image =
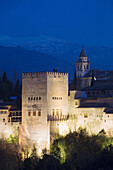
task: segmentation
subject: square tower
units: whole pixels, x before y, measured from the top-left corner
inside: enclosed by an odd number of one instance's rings
[[[37,73],[23,73],[22,78],[22,124],[20,128],[20,145],[27,145],[32,147],[34,143],[39,153],[41,150],[46,148],[49,149],[50,141],[50,126],[47,120],[48,116],[53,116],[53,118],[60,118],[63,116],[65,117],[68,113],[68,73],[48,72],[41,72]]]

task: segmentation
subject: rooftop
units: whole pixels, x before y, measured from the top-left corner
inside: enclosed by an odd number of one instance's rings
[[[79,57],[87,57],[86,53],[85,52],[83,48],[82,50]]]

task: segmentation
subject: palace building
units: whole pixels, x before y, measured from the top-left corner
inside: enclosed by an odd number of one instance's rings
[[[14,117],[19,121],[16,123],[19,128],[19,143],[21,147],[27,146],[31,149],[34,144],[36,147],[39,155],[43,149],[47,148],[49,151],[51,142],[60,135],[65,135],[69,133],[79,129],[79,127],[86,128],[89,134],[97,134],[100,130],[104,129],[108,135],[113,135],[113,89],[111,83],[113,75],[112,72],[102,72],[98,70],[94,71],[90,70],[90,63],[87,59],[87,57],[83,48],[79,57],[79,61],[76,62],[76,72],[77,78],[81,78],[84,88],[77,90],[69,90],[68,85],[68,73],[50,72],[26,73],[22,73],[22,115],[19,116],[13,115],[13,112],[7,110],[7,115],[6,113],[0,114],[1,128],[1,132],[7,135],[12,132],[12,126],[14,126],[11,120],[15,120]],[[11,127],[11,131],[7,131],[8,127]],[[101,84],[106,81],[106,86]],[[1,111],[6,111],[4,107]],[[4,130],[2,127],[4,124]],[[87,81],[88,83],[83,83]],[[21,118],[23,120],[20,122]]]

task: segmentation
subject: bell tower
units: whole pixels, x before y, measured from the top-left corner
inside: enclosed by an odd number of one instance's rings
[[[87,56],[83,48],[82,49],[82,50],[79,56],[79,60],[77,61],[76,62],[76,75],[78,78],[82,78],[90,69],[90,61],[87,60]]]

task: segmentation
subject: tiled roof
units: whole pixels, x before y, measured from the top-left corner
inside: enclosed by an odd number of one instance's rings
[[[101,71],[97,69],[93,69],[89,71],[84,77],[92,77],[92,75],[93,73],[95,78],[96,76],[96,79],[102,79],[100,78],[107,79],[113,79],[113,70],[111,71]]]
[[[83,91],[89,91],[102,90],[113,90],[113,86],[91,86],[81,89]]]
[[[110,107],[108,104],[104,103],[85,103],[81,104],[78,108],[94,108],[97,107],[95,108],[99,107],[97,108],[106,107]]]
[[[106,112],[106,114],[113,114],[113,107],[109,108],[109,107],[105,109],[104,112]]]

